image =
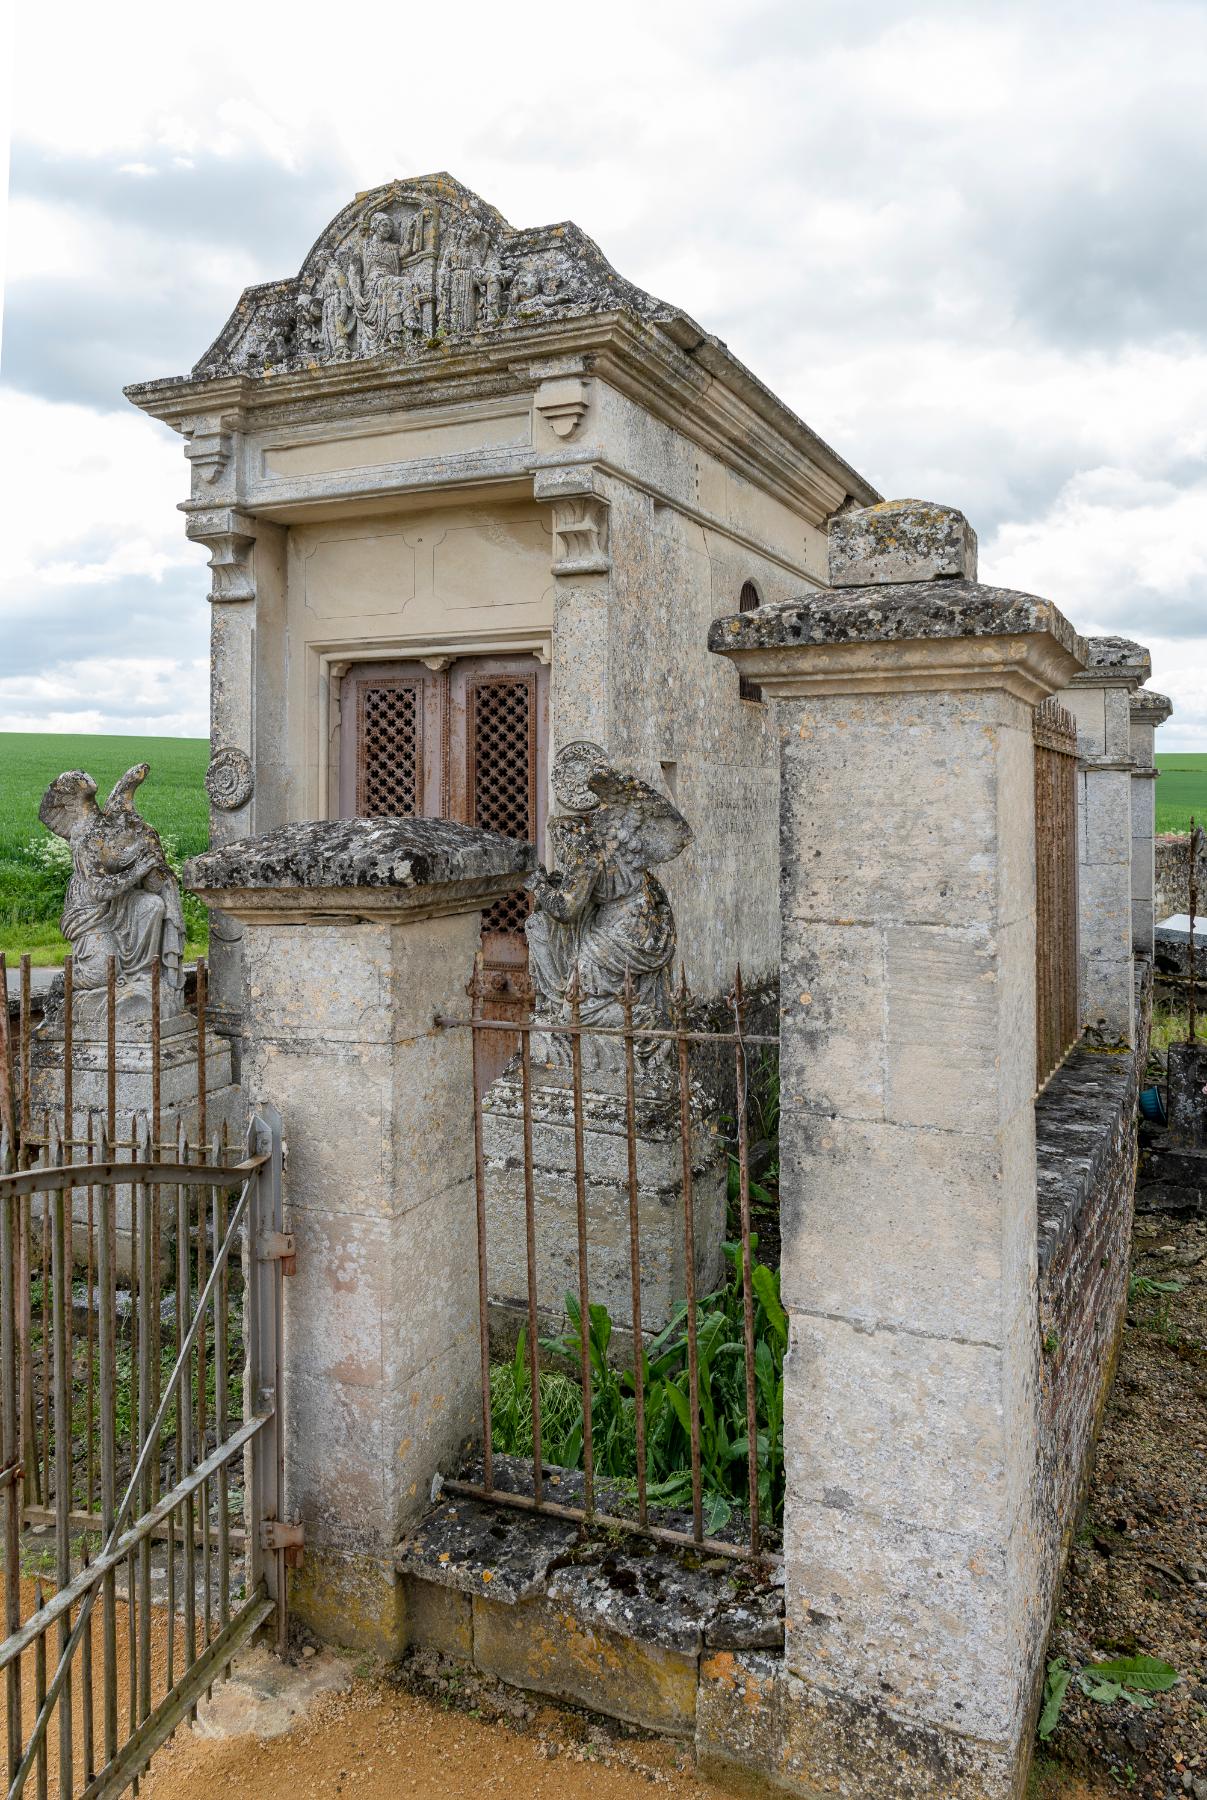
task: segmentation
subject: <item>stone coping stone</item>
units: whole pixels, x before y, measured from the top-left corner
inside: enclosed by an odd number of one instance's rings
[[[530,843],[444,819],[376,817],[355,819],[299,822],[204,853],[186,862],[183,879],[192,890],[370,889],[419,888],[524,873],[535,866],[535,849]]]
[[[1135,641],[1115,634],[1086,637],[1087,666],[1081,675],[1074,677],[1074,685],[1096,686],[1104,678],[1142,683],[1151,677],[1151,656],[1148,648]]]
[[[1117,1125],[1136,1104],[1136,1059],[1132,1052],[1105,1052],[1080,1047],[1072,1051],[1038,1095],[1035,1105],[1038,1224],[1038,1264],[1041,1281],[1052,1265],[1058,1248],[1066,1241],[1090,1195],[1107,1176]]]
[[[1159,941],[1189,946],[1191,934],[1190,919],[1189,914],[1171,915],[1156,927],[1156,936]],[[1196,916],[1194,930],[1194,939],[1196,950],[1201,946],[1207,949],[1207,919]]]
[[[830,586],[837,588],[861,587],[873,584],[928,581],[961,578],[975,581],[977,572],[977,538],[964,514],[955,508],[916,499],[899,499],[838,513],[830,520],[828,530],[828,569]]]
[[[1154,690],[1141,687],[1131,695],[1130,708],[1133,717],[1158,725],[1168,720],[1175,710],[1174,704],[1169,697]]]
[[[840,591],[819,590],[747,612],[714,620],[709,630],[708,649],[720,653],[732,650],[1034,634],[1049,635],[1080,662],[1086,662],[1085,643],[1054,603],[1023,592],[994,588],[964,578],[847,588]]]
[[[777,1538],[767,1557],[752,1564],[659,1543],[635,1533],[627,1536],[536,1513],[520,1512],[466,1496],[445,1494],[396,1551],[396,1568],[407,1576],[512,1606],[540,1595],[594,1626],[696,1656],[705,1648],[782,1648],[784,1571]],[[546,1496],[560,1504],[581,1505],[583,1496],[582,1471],[545,1468]],[[532,1493],[531,1462],[501,1456],[495,1460],[495,1485],[504,1491]],[[633,1503],[624,1485],[604,1480],[596,1483],[597,1506],[609,1512]],[[657,1523],[690,1529],[690,1515],[659,1508]],[[479,1464],[467,1472],[467,1480],[481,1480]]]

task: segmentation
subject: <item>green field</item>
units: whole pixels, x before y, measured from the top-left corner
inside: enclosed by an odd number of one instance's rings
[[[1207,824],[1207,753],[1174,753],[1156,754],[1155,760],[1161,775],[1156,786],[1156,828],[1159,833],[1188,832],[1191,813],[1198,823]]]
[[[35,965],[59,964],[68,949],[57,928],[68,870],[65,848],[37,820],[38,805],[48,784],[65,769],[82,768],[97,781],[101,802],[116,779],[132,764],[146,760],[152,769],[138,796],[139,809],[162,835],[169,858],[175,865],[208,847],[208,803],[203,783],[208,757],[207,740],[66,734],[0,733],[0,947],[12,965],[21,953],[29,952]],[[203,908],[186,900],[190,955],[203,954],[207,934]]]

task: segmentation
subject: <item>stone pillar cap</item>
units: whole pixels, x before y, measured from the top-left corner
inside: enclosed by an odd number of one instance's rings
[[[712,622],[708,648],[731,658],[772,697],[821,693],[1004,688],[1032,704],[1067,686],[1086,661],[1085,643],[1050,600],[959,579],[811,592],[796,598]]]
[[[831,518],[828,529],[829,585],[843,588],[954,579],[977,580],[977,537],[964,514],[955,508],[915,499],[900,499],[839,513]]]
[[[191,859],[183,869],[185,885],[206,902],[249,924],[395,922],[481,910],[497,898],[516,889],[537,861],[533,844],[444,819],[378,817],[293,823],[259,837],[242,840]]]
[[[1123,686],[1137,688],[1151,676],[1151,658],[1149,650],[1141,644],[1117,635],[1105,635],[1086,638],[1087,657],[1085,669],[1073,678],[1069,685],[1080,687]]]
[[[1130,695],[1130,709],[1132,716],[1158,727],[1171,716],[1175,709],[1172,700],[1164,694],[1145,688],[1141,688]]]

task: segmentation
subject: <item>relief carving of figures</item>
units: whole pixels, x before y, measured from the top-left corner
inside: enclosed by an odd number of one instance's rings
[[[571,1019],[571,984],[576,980],[581,1023],[609,1027],[622,1026],[626,977],[631,984],[634,1024],[661,1028],[670,1023],[671,977],[677,933],[670,900],[651,868],[676,858],[691,840],[690,828],[671,800],[638,778],[612,768],[599,745],[583,741],[565,746],[555,760],[552,787],[565,812],[550,821],[549,832],[558,868],[552,875],[542,867],[527,880],[537,906],[526,926],[532,978],[537,992],[535,1054],[559,1066],[568,1062],[568,1040],[556,1037],[556,1026]],[[584,1068],[619,1068],[624,1065],[621,1040],[585,1038]],[[643,1062],[656,1060],[656,1041],[637,1046]]]
[[[47,789],[38,812],[42,823],[71,846],[72,866],[60,927],[72,946],[76,1023],[87,1031],[105,1027],[108,958],[116,958],[118,1026],[145,1023],[150,1020],[152,963],[160,960],[160,1017],[165,1020],[183,1012],[185,928],[178,885],[167,863],[158,833],[136,812],[134,795],[150,770],[145,762],[128,770],[115,785],[103,809],[97,804],[95,780],[80,770],[63,773]]]

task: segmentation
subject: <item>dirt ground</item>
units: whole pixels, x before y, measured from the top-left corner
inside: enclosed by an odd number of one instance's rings
[[[185,1732],[156,1757],[140,1791],[150,1800],[202,1800],[224,1793],[293,1800],[348,1794],[360,1800],[397,1800],[398,1796],[440,1796],[444,1800],[498,1793],[533,1800],[645,1800],[653,1788],[673,1800],[719,1800],[735,1791],[697,1776],[688,1747],[623,1732],[575,1713],[503,1696],[502,1716],[487,1693],[470,1694],[472,1709],[405,1690],[379,1670],[361,1669],[346,1692],[320,1696],[304,1719],[285,1736],[264,1742],[247,1735],[216,1743]]]

